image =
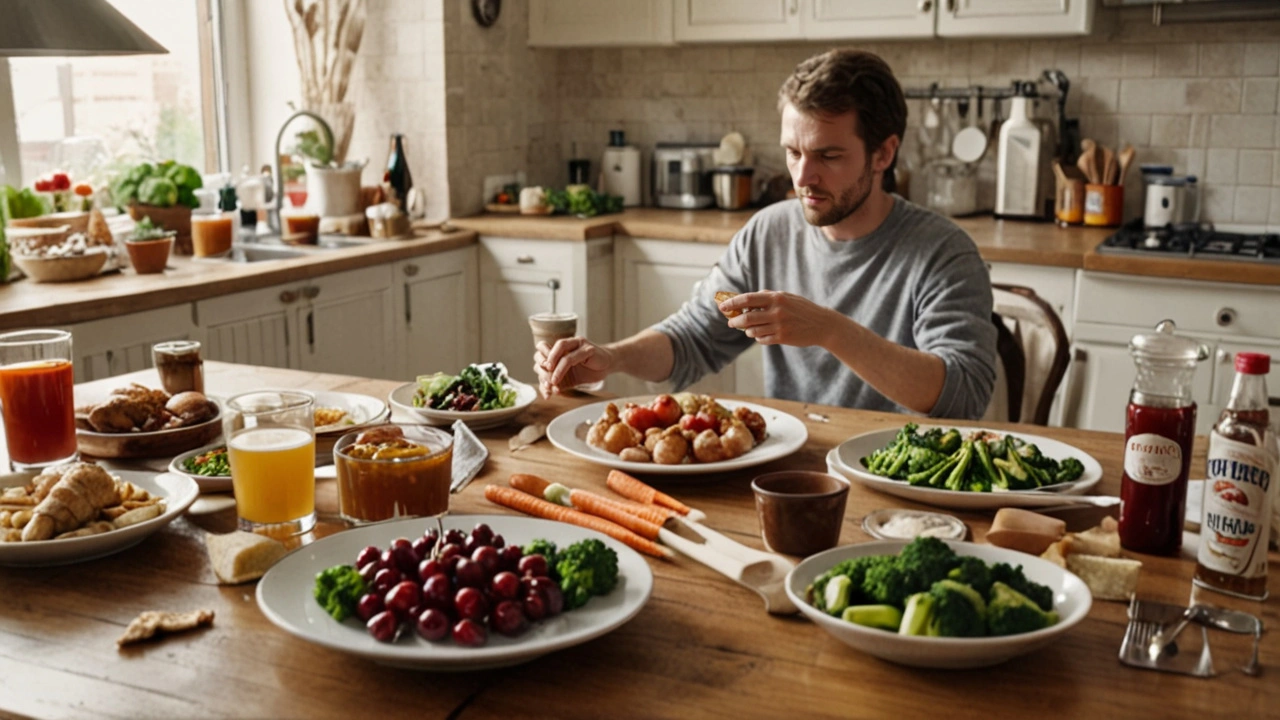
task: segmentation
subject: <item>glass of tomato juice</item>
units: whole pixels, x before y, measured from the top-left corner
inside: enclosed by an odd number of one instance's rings
[[[70,333],[58,330],[29,330],[0,334],[0,403],[9,459],[14,471],[32,470],[75,460],[77,456],[73,391],[72,341]]]
[[[315,443],[313,409],[314,399],[309,393],[279,390],[251,392],[232,397],[227,401],[224,416],[224,430],[240,529],[281,538],[309,532],[315,526]]]

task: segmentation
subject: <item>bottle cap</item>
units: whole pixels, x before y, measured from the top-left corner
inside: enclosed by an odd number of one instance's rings
[[[622,147],[626,145],[625,138],[625,132],[622,130],[609,130],[610,140],[609,145],[612,147]]]
[[[1270,369],[1270,356],[1267,354],[1251,352],[1238,352],[1235,357],[1235,369],[1241,373],[1255,375],[1265,375],[1269,373]]]
[[[237,195],[234,187],[228,184],[219,190],[219,209],[223,211],[232,211],[236,209],[237,205]]]

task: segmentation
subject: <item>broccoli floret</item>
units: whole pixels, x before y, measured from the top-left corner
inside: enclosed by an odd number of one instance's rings
[[[896,561],[872,566],[867,571],[861,588],[864,595],[874,603],[901,606],[909,595],[913,593],[918,584],[910,573],[904,572]]]
[[[328,568],[317,574],[313,593],[316,600],[326,612],[339,622],[354,614],[359,599],[367,590],[366,582],[352,565],[341,565]]]
[[[844,621],[865,626],[896,632],[901,624],[903,613],[896,607],[888,605],[860,605],[847,607],[840,616]]]
[[[927,634],[931,636],[950,637],[980,637],[985,635],[987,630],[987,610],[986,603],[978,592],[969,586],[946,578],[934,584],[928,593],[934,598],[932,614],[928,625]]]
[[[975,454],[973,441],[964,441],[959,452],[959,462],[955,465],[947,476],[943,484],[948,490],[959,491],[967,490],[967,476]]]
[[[947,460],[946,456],[927,447],[913,446],[909,448],[906,470],[908,474],[915,474],[936,467]]]
[[[1050,610],[1046,611],[1040,608],[1035,601],[1002,582],[997,582],[992,585],[991,600],[988,606],[987,619],[987,629],[991,635],[1009,635],[1035,631],[1056,624],[1059,619],[1057,612]]]
[[[1021,566],[1013,567],[1006,563],[997,563],[991,566],[991,576],[994,583],[1002,583],[1032,600],[1043,610],[1047,611],[1053,608],[1053,591],[1048,587],[1032,581],[1026,578]]]
[[[896,560],[893,556],[867,556],[843,561],[814,580],[807,593],[811,603],[819,609],[836,614],[840,611],[829,611],[825,603],[826,585],[835,577],[847,577],[850,581],[849,603],[861,602],[863,598],[862,587],[868,569],[876,565],[891,564]]]
[[[557,557],[557,546],[552,542],[545,539],[539,538],[531,541],[522,548],[522,554],[525,556],[535,554],[541,554],[546,560],[549,568],[554,569],[556,565]]]
[[[1070,457],[1065,459],[1060,463],[1057,471],[1052,480],[1056,483],[1062,483],[1074,481],[1082,475],[1084,470],[1083,464],[1076,458]]]
[[[934,449],[942,454],[947,455],[953,453],[961,447],[962,442],[962,438],[959,431],[953,428],[947,431],[940,436]]]
[[[597,539],[588,539],[574,543],[557,554],[555,568],[559,576],[566,611],[583,606],[592,596],[608,594],[616,586],[618,577],[618,558],[616,552]]]
[[[970,556],[960,557],[959,565],[949,572],[948,578],[972,588],[985,598],[989,597],[990,589],[993,582],[991,569],[986,562],[978,558]]]
[[[930,593],[924,592],[911,595],[906,601],[902,619],[898,629],[899,635],[926,636],[928,632],[934,607],[936,601]]]
[[[946,578],[951,569],[957,566],[960,560],[951,547],[941,540],[933,537],[919,537],[903,548],[896,561],[900,568],[919,578],[920,587],[916,591],[923,591],[939,580]]]

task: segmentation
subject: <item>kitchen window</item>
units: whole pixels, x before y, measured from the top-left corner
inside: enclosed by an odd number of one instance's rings
[[[213,0],[108,0],[117,9],[169,50],[169,54],[80,57],[12,57],[7,61],[14,122],[9,124],[0,114],[0,149],[12,148],[2,159],[11,165],[15,148],[19,167],[6,169],[5,182],[29,184],[56,169],[69,172],[74,179],[102,183],[113,173],[139,160],[172,158],[205,171],[218,170],[220,105],[215,99],[214,46],[217,36],[210,20]],[[7,98],[0,97],[0,109]]]

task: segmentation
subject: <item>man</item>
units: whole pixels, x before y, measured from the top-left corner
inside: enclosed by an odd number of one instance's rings
[[[534,362],[544,393],[597,381],[616,371],[682,388],[723,367],[754,342],[765,346],[766,389],[769,396],[824,404],[955,418],[981,418],[994,386],[996,333],[991,318],[993,299],[987,269],[971,239],[951,221],[882,190],[886,177],[891,177],[908,115],[904,96],[888,65],[872,53],[835,49],[802,62],[780,89],[781,141],[798,198],[773,205],[756,214],[734,238],[722,259],[679,311],[657,325],[622,341],[601,346],[578,337],[538,347]],[[717,290],[740,293],[722,302],[714,300]]]

